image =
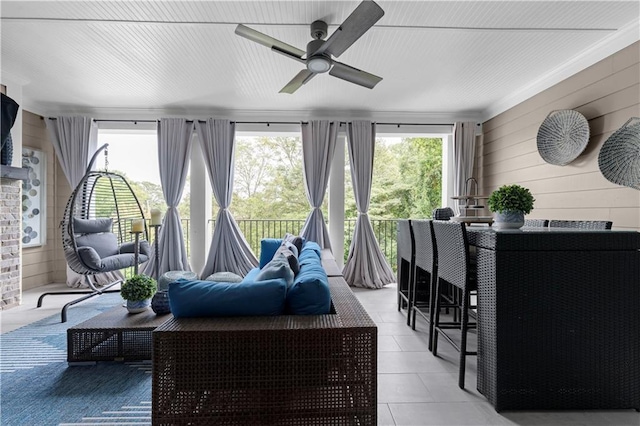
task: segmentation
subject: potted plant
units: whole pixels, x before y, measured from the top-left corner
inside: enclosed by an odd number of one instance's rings
[[[533,209],[534,199],[531,193],[528,189],[516,184],[512,185],[505,185],[492,192],[488,200],[488,206],[491,211],[495,213],[495,226],[499,228],[521,228],[524,224],[524,215],[529,213]]]
[[[146,275],[140,274],[136,274],[124,282],[121,288],[120,294],[127,302],[127,308],[130,313],[139,313],[145,311],[150,305],[150,300],[156,292],[157,288],[156,280]]]

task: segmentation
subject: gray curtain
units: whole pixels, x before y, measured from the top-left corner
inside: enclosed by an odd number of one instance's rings
[[[97,127],[92,118],[83,116],[65,117],[60,116],[55,119],[49,119],[45,121],[51,142],[59,162],[72,191],[74,190],[84,176],[90,159],[97,149]],[[67,286],[75,288],[88,288],[84,276],[76,273],[67,266]],[[114,272],[99,274],[91,277],[97,285],[105,285],[123,277],[119,270]]]
[[[227,120],[215,120],[210,118],[205,122],[196,122],[196,130],[200,141],[214,196],[220,208],[217,215],[215,227],[210,247],[207,261],[201,275],[203,279],[216,272],[229,271],[243,276],[259,263],[229,210],[233,192],[235,137],[235,124]]]
[[[331,164],[335,150],[339,123],[332,121],[310,121],[301,125],[303,156],[303,166],[306,195],[311,206],[311,210],[300,233],[300,235],[308,240],[317,242],[321,248],[331,248],[328,232],[321,209],[327,187]]]
[[[375,124],[368,121],[355,121],[348,124],[348,148],[351,167],[351,174],[358,216],[356,222],[347,260],[343,272],[344,277],[348,284],[355,287],[374,288],[381,288],[385,285],[395,281],[395,276],[380,249],[368,216],[375,148]]]
[[[453,129],[454,135],[453,141],[454,161],[454,187],[453,185],[454,196],[459,196],[465,194],[469,191],[475,191],[475,183],[469,185],[469,188],[466,188],[466,180],[473,176],[473,170],[475,155],[475,135],[476,123],[472,122],[456,122]],[[459,210],[456,206],[457,214]]]
[[[175,118],[163,118],[158,121],[157,128],[159,169],[162,188],[167,208],[164,219],[159,231],[158,242],[158,272],[159,276],[168,271],[190,271],[180,218],[177,207],[181,199],[188,171],[194,125],[185,119]],[[155,276],[155,256],[151,256],[150,260],[144,265],[144,274]],[[151,247],[154,254],[155,247]]]
[[[90,117],[58,117],[54,120],[50,119],[46,120],[46,126],[49,132],[50,138],[59,162],[72,190],[76,187],[85,174],[90,159],[97,149],[97,126]]]

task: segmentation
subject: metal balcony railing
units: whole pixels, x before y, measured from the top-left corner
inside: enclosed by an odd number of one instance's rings
[[[282,238],[286,232],[298,236],[306,220],[294,219],[249,219],[236,221],[247,242],[258,259],[260,252],[260,241],[264,238]],[[396,267],[396,243],[397,219],[371,219],[373,230],[382,252],[395,273]],[[355,219],[345,220],[344,251],[344,262],[347,259],[355,225]],[[181,219],[183,233],[188,257],[190,254],[190,219]],[[154,240],[153,230],[150,226],[150,221],[146,221],[149,232],[149,243],[152,244]],[[208,223],[211,232],[214,232],[215,220],[209,218]]]

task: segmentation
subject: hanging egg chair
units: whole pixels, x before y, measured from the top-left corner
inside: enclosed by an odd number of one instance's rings
[[[122,175],[107,171],[108,162],[107,143],[98,149],[91,159],[86,173],[72,193],[67,203],[60,226],[62,231],[62,243],[66,260],[70,269],[84,277],[89,289],[85,291],[69,291],[44,293],[39,297],[37,306],[41,307],[43,298],[48,295],[84,294],[83,296],[66,304],[62,309],[62,322],[66,322],[66,312],[68,307],[100,294],[120,291],[110,288],[122,282],[122,277],[101,287],[95,285],[91,277],[102,273],[118,271],[125,268],[134,267],[134,273],[138,274],[138,265],[149,260],[150,254],[150,247],[147,241],[147,229],[144,213],[136,196],[128,182]],[[91,170],[96,158],[105,149],[105,170]]]

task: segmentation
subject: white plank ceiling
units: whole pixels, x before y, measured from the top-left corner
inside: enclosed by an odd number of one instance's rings
[[[93,116],[175,114],[198,116],[218,115],[241,116],[277,114],[294,118],[316,114],[344,116],[484,116],[496,106],[539,80],[638,22],[640,14],[640,1],[378,1],[386,15],[338,59],[342,62],[384,78],[372,91],[325,74],[317,76],[292,95],[277,93],[304,66],[234,34],[235,25],[242,23],[303,50],[310,38],[308,24],[318,18],[328,21],[330,35],[360,1],[174,1],[163,2],[105,1],[1,1],[1,75],[23,84],[23,107],[42,114],[87,113]]]

